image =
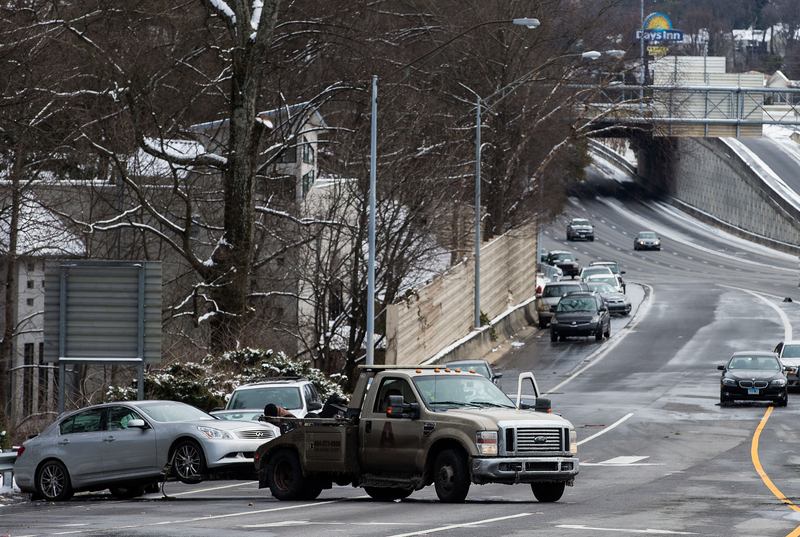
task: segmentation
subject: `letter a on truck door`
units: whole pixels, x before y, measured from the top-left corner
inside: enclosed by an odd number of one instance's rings
[[[404,417],[388,417],[386,413],[390,395],[402,395],[405,403],[420,403],[419,398],[406,378],[384,377],[378,387],[377,395],[370,408],[362,409],[360,428],[362,466],[368,474],[415,474],[415,462],[421,448],[423,436],[423,420]]]

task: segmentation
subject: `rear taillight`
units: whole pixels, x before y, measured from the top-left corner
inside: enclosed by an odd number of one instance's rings
[[[25,446],[20,446],[17,451],[17,458],[21,457],[25,450]]]

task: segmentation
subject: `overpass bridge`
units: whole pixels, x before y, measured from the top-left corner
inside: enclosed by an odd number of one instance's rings
[[[653,195],[669,201],[699,218],[745,238],[800,255],[800,128],[795,136],[798,144],[783,145],[762,135],[766,125],[800,127],[800,87],[766,87],[764,75],[759,73],[724,73],[725,58],[665,57],[653,66],[652,85],[643,86],[619,84],[584,92],[590,98],[583,102],[579,113],[592,137],[626,137],[637,156],[636,176],[640,186]]]
[[[591,92],[590,100],[583,103],[582,117],[589,121],[594,129],[609,131],[615,126],[649,130],[654,136],[693,137],[746,137],[761,136],[763,125],[800,126],[800,88],[765,86],[765,76],[760,73],[725,73],[726,58],[721,57],[667,56],[652,62],[648,78],[653,84],[643,85],[610,85]]]
[[[605,129],[615,126],[624,127],[634,127],[651,131],[654,136],[701,137],[744,137],[761,136],[763,125],[800,126],[800,88],[775,88],[738,86],[618,85],[601,88],[593,97],[593,102],[584,103],[583,118],[592,121],[596,130]]]

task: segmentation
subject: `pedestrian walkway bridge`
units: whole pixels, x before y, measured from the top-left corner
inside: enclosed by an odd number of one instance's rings
[[[649,79],[654,83],[647,85],[609,85],[591,93],[591,99],[583,103],[581,117],[591,122],[594,130],[613,130],[615,126],[644,129],[657,136],[700,137],[736,137],[761,136],[764,125],[800,126],[800,87],[767,87],[762,73],[724,73],[725,58],[681,57],[665,57],[654,63]]]

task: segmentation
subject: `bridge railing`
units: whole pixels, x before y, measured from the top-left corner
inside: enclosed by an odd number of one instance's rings
[[[800,88],[782,88],[727,86],[680,86],[658,85],[643,86],[629,85],[611,85],[597,89],[583,104],[579,116],[589,119],[596,118],[603,123],[642,124],[652,126],[655,135],[676,136],[760,136],[762,125],[800,126]]]

